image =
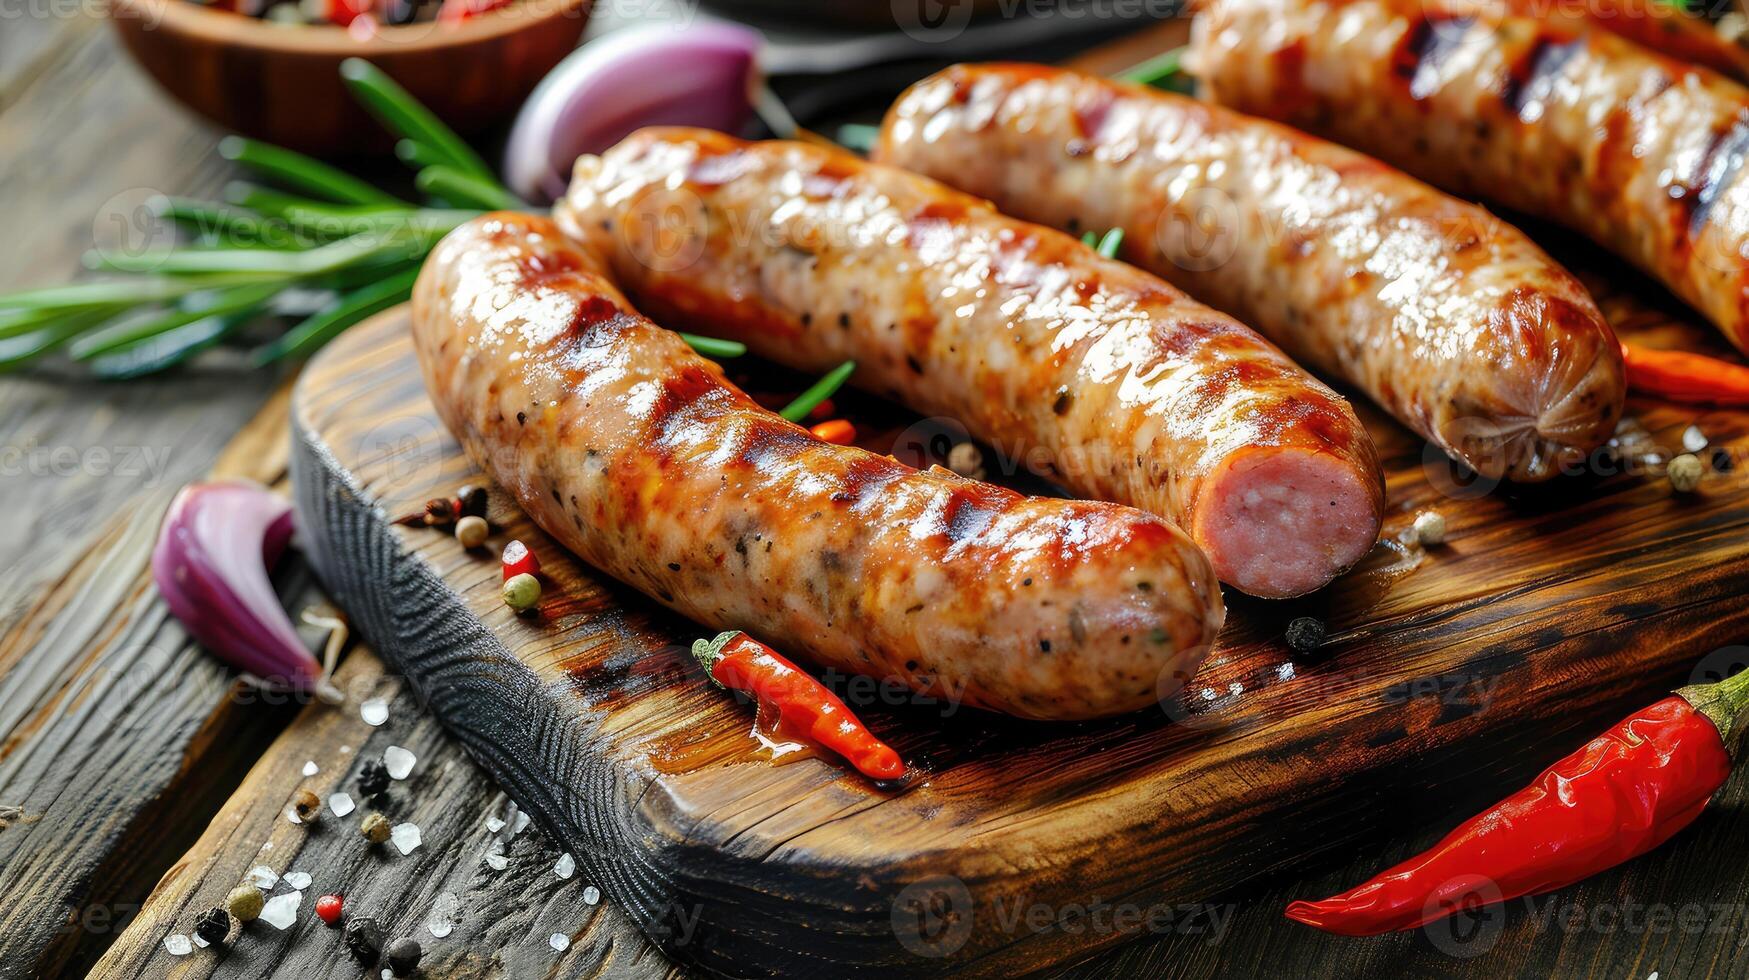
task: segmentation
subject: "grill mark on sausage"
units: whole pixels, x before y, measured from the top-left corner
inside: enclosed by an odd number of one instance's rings
[[[949,542],[955,544],[974,538],[990,525],[1000,511],[999,500],[993,495],[979,493],[971,487],[963,486],[954,489],[949,496],[943,512],[943,529]]]
[[[1502,100],[1521,121],[1531,124],[1542,117],[1556,80],[1566,65],[1584,46],[1581,41],[1569,36],[1545,33],[1539,35],[1522,58],[1512,67],[1502,93]]]
[[[1691,185],[1671,184],[1668,192],[1684,218],[1681,226],[1689,240],[1697,239],[1709,220],[1714,206],[1720,197],[1738,177],[1749,152],[1749,112],[1741,113],[1728,129],[1714,134],[1696,170],[1696,181]]]
[[[1392,57],[1392,70],[1407,83],[1410,96],[1419,101],[1432,96],[1439,89],[1439,71],[1445,60],[1461,46],[1475,22],[1474,18],[1444,15],[1431,15],[1417,20],[1404,35],[1399,47]]]

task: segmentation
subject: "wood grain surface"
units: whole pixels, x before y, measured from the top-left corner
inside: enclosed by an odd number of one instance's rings
[[[823,760],[776,768],[757,761],[744,709],[702,685],[681,651],[705,632],[567,558],[503,500],[494,505],[495,549],[514,536],[537,543],[553,582],[538,621],[515,618],[497,600],[495,563],[425,529],[389,528],[383,520],[479,477],[432,415],[413,365],[403,309],[353,331],[313,361],[299,382],[293,419],[299,510],[322,581],[517,800],[543,816],[666,950],[711,969],[735,975],[805,969],[1004,972],[1075,958],[1124,934],[1014,918],[1015,908],[1059,910],[1098,901],[1147,909],[1190,905],[1385,829],[1379,798],[1411,795],[1424,819],[1547,760],[1522,749],[1579,736],[1687,677],[1699,657],[1749,630],[1749,507],[1741,468],[1713,475],[1696,495],[1673,494],[1651,457],[1669,458],[1696,412],[1636,402],[1623,432],[1644,431],[1645,444],[1596,467],[1627,469],[1525,490],[1468,484],[1396,425],[1366,411],[1386,468],[1391,506],[1382,547],[1361,567],[1316,596],[1286,604],[1236,599],[1221,642],[1186,692],[1154,711],[1102,723],[1036,726],[934,704],[863,705],[876,731],[908,757],[928,760],[928,779],[908,792],[886,795]],[[1281,638],[1288,618],[1306,612],[1325,618],[1333,633],[1317,663],[1295,663]],[[1714,411],[1697,422],[1734,459],[1749,451],[1749,415]],[[1445,514],[1451,541],[1432,550],[1405,543],[1414,513],[1430,506]],[[670,935],[675,910],[696,911],[708,945]],[[859,417],[862,431],[889,433],[907,417]]]

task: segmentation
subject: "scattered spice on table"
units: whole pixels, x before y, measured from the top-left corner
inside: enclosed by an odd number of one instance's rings
[[[947,467],[957,474],[973,479],[983,479],[984,473],[982,452],[975,445],[967,440],[955,444],[947,454]]]
[[[265,900],[264,891],[252,883],[243,883],[232,889],[227,895],[226,905],[229,915],[244,923],[256,920],[261,913]]]
[[[373,727],[379,727],[387,721],[389,713],[386,700],[382,698],[370,698],[360,704],[360,717],[367,724]]]
[[[380,958],[382,946],[382,931],[375,918],[368,915],[358,915],[348,918],[343,935],[343,943],[350,957],[364,967],[373,967]]]
[[[456,522],[454,534],[457,540],[464,548],[473,549],[484,545],[490,533],[489,525],[484,518],[471,515],[462,518]]]
[[[1413,523],[1413,530],[1418,541],[1425,546],[1436,546],[1444,543],[1446,532],[1446,522],[1442,513],[1436,510],[1427,510],[1418,513]]]
[[[1667,476],[1673,488],[1680,493],[1690,493],[1698,488],[1706,467],[1696,455],[1686,452],[1671,459],[1667,466]]]
[[[362,765],[355,781],[361,792],[368,798],[375,798],[387,792],[390,786],[390,775],[385,765],[379,761],[371,760]]]
[[[1654,849],[1696,819],[1729,775],[1738,737],[1749,716],[1749,673],[1749,669],[1717,683],[1690,686],[1632,715],[1544,771],[1532,784],[1458,826],[1433,848],[1344,893],[1319,901],[1295,901],[1287,907],[1286,917],[1330,932],[1346,935],[1367,935],[1414,928],[1470,907],[1558,889]]]
[[[844,419],[833,419],[813,425],[810,433],[816,438],[823,442],[838,445],[851,445],[856,439],[856,430],[852,423]]]
[[[691,650],[712,680],[720,686],[754,695],[762,719],[784,734],[800,737],[841,755],[861,772],[876,780],[892,780],[904,776],[906,768],[898,753],[875,737],[843,702],[821,683],[770,648],[739,631],[727,631],[708,641],[699,639]]]
[[[232,917],[225,909],[215,907],[198,914],[194,926],[194,934],[209,945],[216,945],[224,942],[229,935]]]
[[[520,573],[503,582],[501,597],[506,606],[519,614],[534,608],[539,602],[542,592],[542,587],[538,578],[531,574]]]
[[[485,518],[487,513],[488,493],[484,487],[469,484],[457,489],[456,510],[461,517],[473,516]]]
[[[344,900],[341,894],[336,893],[322,896],[318,898],[315,904],[316,915],[329,927],[336,927],[340,924],[344,908]]]
[[[423,954],[422,946],[412,937],[404,937],[397,940],[388,947],[386,954],[389,967],[396,976],[408,976],[417,969]]]
[[[1327,634],[1327,627],[1322,621],[1314,617],[1303,616],[1296,618],[1290,622],[1286,632],[1286,642],[1291,650],[1303,656],[1308,656],[1317,652],[1324,642]]]
[[[379,812],[372,811],[361,820],[359,828],[360,834],[369,842],[374,845],[381,845],[390,839],[392,828],[387,818]]]
[[[321,800],[315,793],[307,789],[299,789],[293,797],[292,807],[299,821],[303,823],[310,823],[319,819],[321,811]]]
[[[520,540],[512,540],[506,545],[501,554],[502,578],[506,582],[519,575],[539,576],[540,562],[536,553]]]
[[[418,758],[409,750],[397,745],[390,745],[384,749],[382,760],[383,767],[390,779],[397,781],[405,780],[409,776]]]

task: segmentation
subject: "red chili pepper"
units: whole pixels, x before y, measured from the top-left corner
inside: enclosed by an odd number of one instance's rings
[[[318,917],[326,924],[332,927],[338,924],[343,912],[343,896],[339,894],[332,894],[319,897],[315,904],[315,911]]]
[[[1749,702],[1749,670],[1716,684],[1691,686],[1631,716],[1546,770],[1534,783],[1457,827],[1433,848],[1342,894],[1316,902],[1294,901],[1285,912],[1290,919],[1341,935],[1367,935],[1414,928],[1466,908],[1555,890],[1651,850],[1694,821],[1731,772],[1731,747]]]
[[[814,437],[824,442],[840,445],[848,445],[854,442],[856,434],[853,424],[843,419],[834,419],[814,425],[810,431]]]
[[[538,576],[540,571],[540,563],[537,555],[520,540],[512,540],[504,548],[501,557],[503,581],[507,581],[519,574],[528,574]]]
[[[783,731],[799,735],[842,756],[863,773],[874,779],[887,780],[903,777],[906,767],[899,755],[870,732],[838,697],[813,677],[770,648],[739,631],[727,631],[708,641],[696,640],[691,651],[718,685],[754,695],[762,712],[772,712]]]
[[[373,0],[330,0],[327,4],[326,16],[329,21],[339,26],[349,26],[357,17],[371,12],[374,5]]]
[[[1647,348],[1625,342],[1621,344],[1628,385],[1634,391],[1674,401],[1706,403],[1727,406],[1749,406],[1749,367],[1690,352]]]
[[[836,412],[836,406],[832,399],[828,397],[821,400],[809,413],[809,417],[818,420],[830,419]]]

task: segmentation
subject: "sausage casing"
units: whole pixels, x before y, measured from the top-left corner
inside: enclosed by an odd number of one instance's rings
[[[889,110],[876,157],[988,198],[1009,214],[1072,230],[1122,227],[1124,256],[1259,329],[1302,363],[1356,386],[1409,427],[1486,476],[1538,481],[1553,475],[1607,441],[1621,413],[1625,392],[1619,344],[1582,286],[1523,234],[1478,207],[1456,200],[1371,158],[1285,127],[1180,96],[1041,65],[961,65],[916,84]]]
[[[1639,266],[1716,324],[1735,345],[1749,350],[1749,194],[1742,164],[1749,151],[1749,90],[1703,68],[1661,56],[1573,18],[1489,17],[1437,0],[1210,0],[1193,26],[1192,59],[1204,94],[1222,104],[1296,125],[1373,154],[1461,195],[1486,199],[1570,226]]]
[[[549,219],[501,212],[464,224],[436,247],[421,273],[413,294],[414,341],[426,385],[439,414],[470,455],[550,535],[594,566],[713,630],[743,629],[842,670],[901,679],[920,692],[1032,719],[1099,717],[1145,707],[1191,673],[1221,624],[1223,605],[1208,561],[1181,531],[1156,516],[1115,504],[1030,497],[937,470],[921,473],[885,456],[824,443],[755,404],[680,340],[632,310],[587,249],[567,240]]]
[[[855,382],[928,414],[952,417],[1011,460],[1042,452],[1054,478],[1087,496],[1126,503],[1172,518],[1208,551],[1220,579],[1253,594],[1284,597],[1316,589],[1371,549],[1381,520],[1382,484],[1370,440],[1346,402],[1249,329],[1132,266],[1104,259],[1069,236],[998,214],[988,203],[913,174],[812,144],[746,142],[703,130],[641,130],[602,156],[579,159],[569,193],[555,212],[564,229],[597,245],[636,300],[654,313],[735,337],[766,356],[808,371],[856,360]]]

